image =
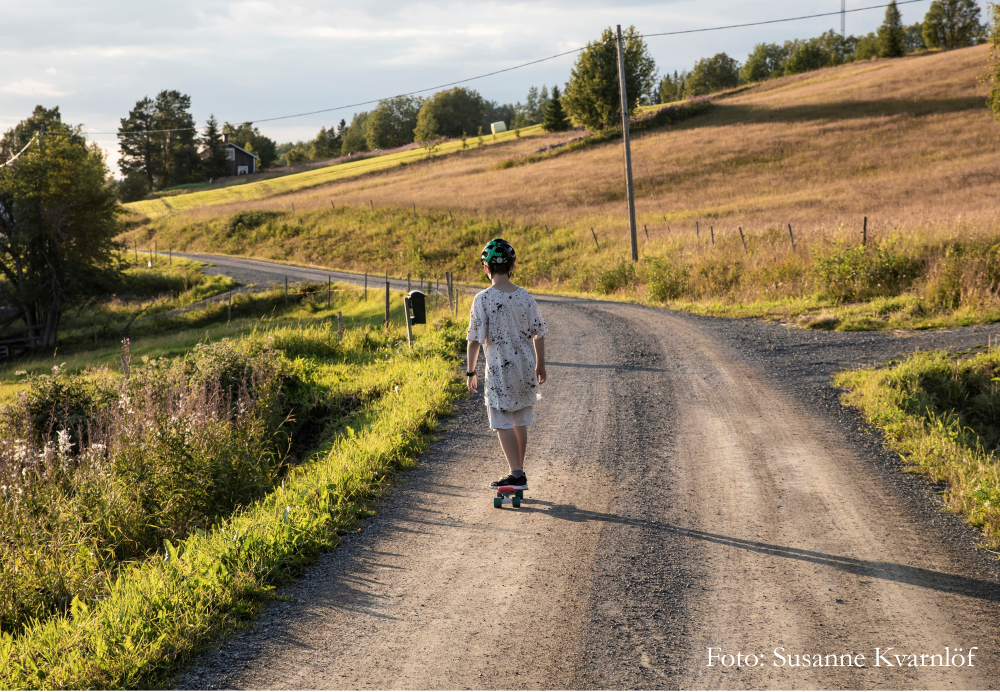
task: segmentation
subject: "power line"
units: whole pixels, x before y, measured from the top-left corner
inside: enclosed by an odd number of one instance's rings
[[[312,111],[255,120],[247,120],[242,122],[249,124],[275,121],[331,112],[375,104],[388,99],[415,95],[482,79],[581,52],[594,43],[602,43],[598,40],[580,48],[545,57],[510,67],[455,81],[448,83],[409,92],[392,97],[388,97]],[[637,38],[647,38],[709,32],[791,22],[884,8],[890,3],[839,11],[747,23],[649,34],[639,34]],[[196,127],[167,130],[150,130],[133,132],[128,134],[145,134],[196,130]],[[903,5],[929,1],[927,0],[897,0],[896,5]],[[104,135],[119,134],[118,132],[83,132],[84,135]]]
[[[845,10],[788,18],[706,28],[648,34],[642,35],[643,38],[678,35],[685,34],[707,32],[729,29],[749,27],[797,21],[808,19],[825,17],[888,7],[889,3],[885,4]],[[895,4],[902,5],[929,1],[927,0],[900,0]]]

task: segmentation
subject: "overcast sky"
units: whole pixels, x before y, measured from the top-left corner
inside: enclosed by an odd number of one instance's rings
[[[243,122],[361,102],[454,81],[583,46],[607,26],[632,24],[646,34],[840,11],[840,0],[665,0],[654,2],[600,2],[593,0],[552,0],[527,3],[461,2],[368,2],[179,0],[168,2],[126,0],[0,0],[0,132],[28,116],[35,105],[60,106],[64,122],[84,125],[89,136],[107,150],[116,175],[116,128],[137,100],[173,88],[191,96],[193,113],[200,126],[211,113],[222,121]],[[839,16],[774,25],[647,40],[661,73],[690,68],[697,59],[723,51],[743,62],[755,43],[812,37],[841,24]],[[486,98],[506,102],[522,101],[530,85],[565,83],[574,57],[569,56],[469,83]],[[260,124],[262,132],[279,142],[312,138],[321,126],[333,124],[366,107]],[[847,33],[860,34],[874,30],[883,19],[884,9],[847,14]],[[931,0],[899,7],[907,25],[921,20]],[[881,4],[886,0],[847,0],[848,9]]]

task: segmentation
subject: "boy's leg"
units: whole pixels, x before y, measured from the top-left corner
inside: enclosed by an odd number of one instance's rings
[[[520,435],[516,432],[519,428],[516,427],[512,429],[497,429],[496,431],[502,448],[509,465],[512,473],[523,469],[523,449],[520,439]]]
[[[526,453],[527,437],[527,426],[515,426],[514,431],[518,441],[519,447],[519,454],[520,466],[519,468],[523,470],[524,462]]]

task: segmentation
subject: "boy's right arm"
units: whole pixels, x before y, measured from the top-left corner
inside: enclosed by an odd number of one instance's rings
[[[468,369],[466,382],[468,390],[472,392],[477,392],[477,379],[475,373],[476,365],[481,345],[478,341],[468,341],[467,352],[467,365]]]

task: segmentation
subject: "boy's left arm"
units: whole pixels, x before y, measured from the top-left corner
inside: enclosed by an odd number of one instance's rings
[[[544,357],[544,336],[540,336],[533,339],[534,348],[536,356],[536,365],[535,369],[537,380],[539,384],[544,383],[546,379],[546,373]]]

